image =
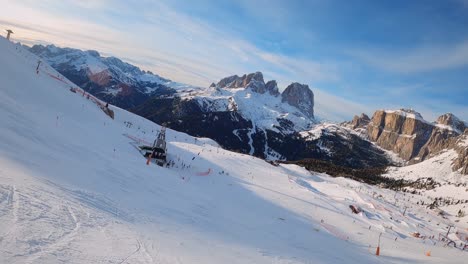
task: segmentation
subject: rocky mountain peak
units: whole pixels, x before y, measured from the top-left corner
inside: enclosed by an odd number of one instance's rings
[[[70,80],[87,91],[105,101],[123,108],[135,107],[153,95],[172,92],[171,88],[167,86],[171,81],[163,78],[148,71],[144,71],[137,67],[121,60],[115,57],[103,57],[98,51],[92,50],[85,51],[71,48],[63,48],[52,45],[45,46],[41,45],[35,45],[30,48],[26,46],[24,47],[45,61]]]
[[[243,79],[243,85],[246,86],[252,81],[257,81],[263,83],[264,83],[263,74],[260,72],[254,72],[256,73],[251,73],[242,77]]]
[[[244,74],[244,75],[240,77],[237,75],[230,76],[222,79],[218,82],[216,86],[220,88],[248,88],[250,87],[254,89],[264,89],[265,83],[264,84],[263,74],[260,72],[254,72],[256,73]]]
[[[352,121],[351,120],[351,125],[352,129],[361,128],[365,128],[369,124],[370,120],[369,116],[364,113],[363,113],[359,116],[355,115]]]
[[[276,80],[271,80],[265,83],[262,72],[254,72],[256,73],[245,74],[240,77],[238,75],[234,75],[221,79],[217,84],[213,84],[209,87],[226,88],[243,88],[250,89],[254,92],[261,94],[269,93],[271,95],[276,96],[280,95],[279,89]]]
[[[242,76],[244,77],[242,84],[245,88],[249,88],[253,91],[261,94],[265,93],[265,83],[263,78],[263,74],[260,72],[255,72],[257,73],[253,73],[246,75]]]
[[[451,113],[447,113],[438,117],[436,121],[437,124],[444,125],[452,128],[457,132],[460,134],[464,132],[465,128],[467,128],[464,122],[462,121],[457,117]]]
[[[291,84],[285,89],[281,95],[282,97],[282,102],[286,102],[291,105],[296,107],[303,113],[310,118],[314,118],[314,109],[313,111],[314,103],[314,94],[310,89],[308,85],[295,82]]]
[[[468,128],[464,130],[464,134],[458,137],[458,139],[456,143],[455,150],[459,156],[454,160],[453,165],[453,169],[458,171],[463,174],[468,175]]]
[[[97,51],[93,50],[89,50],[85,52],[89,53],[88,54],[94,57],[98,58],[100,57],[100,53]]]
[[[280,95],[277,83],[275,80],[269,80],[265,85],[265,90],[271,94],[271,95],[276,96]]]
[[[240,77],[237,75],[231,75],[233,76],[229,76],[222,79],[216,84],[217,87],[222,88],[232,88],[236,86],[236,82]]]

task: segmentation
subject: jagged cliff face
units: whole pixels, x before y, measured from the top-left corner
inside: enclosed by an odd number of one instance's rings
[[[355,115],[351,121],[341,123],[341,127],[342,126],[355,131],[360,137],[366,140],[369,140],[369,137],[367,131],[368,124],[370,123],[370,119],[368,115],[367,115],[363,113],[359,116]]]
[[[254,92],[261,94],[268,93],[274,96],[280,95],[276,80],[267,81],[269,82],[265,83],[261,72],[254,72],[256,73],[245,74],[240,77],[236,75],[230,76],[222,79],[216,84],[213,83],[210,87],[225,88],[250,88]]]
[[[420,150],[429,139],[432,132],[433,126],[425,122],[418,114],[401,111],[377,111],[373,116],[371,121],[368,126],[369,139],[376,142],[380,146],[385,149],[398,153],[400,157],[406,160],[410,160],[415,157],[416,157]]]
[[[468,175],[468,128],[466,128],[463,135],[458,138],[455,144],[454,148],[458,155],[458,157],[454,160],[453,164],[453,168],[454,170],[459,171],[463,174]]]
[[[314,94],[307,85],[296,83],[292,83],[285,89],[281,95],[282,97],[282,102],[286,102],[291,105],[299,109],[310,118],[314,118],[314,109],[313,111],[314,103]]]
[[[275,96],[279,96],[280,94],[277,83],[275,80],[269,80],[265,85],[265,90],[269,92],[271,95]]]
[[[363,113],[359,116],[354,116],[354,117],[352,121],[352,125],[353,129],[360,128],[367,128],[367,127],[370,122],[370,117]]]
[[[401,109],[403,110],[391,111],[380,110],[375,112],[371,120],[367,126],[367,132],[370,140],[373,141],[382,148],[393,151],[411,164],[425,160],[438,154],[447,149],[455,149],[460,156],[454,163],[454,170],[461,170],[463,174],[468,174],[467,163],[467,146],[461,143],[466,135],[462,135],[460,131],[465,131],[465,124],[452,114],[445,114],[439,117],[436,122],[432,123],[425,121],[419,113],[409,110]]]
[[[260,72],[254,72],[256,73],[245,74],[241,77],[235,75],[227,77],[222,79],[217,83],[217,87],[222,88],[250,88],[254,91],[260,93],[265,93],[265,83],[263,78],[263,74]]]
[[[364,113],[363,112],[360,116],[356,115],[353,117],[352,121],[343,122],[342,125],[351,129],[355,130],[359,129],[363,129],[367,130],[367,127],[370,122],[370,120],[369,116]]]

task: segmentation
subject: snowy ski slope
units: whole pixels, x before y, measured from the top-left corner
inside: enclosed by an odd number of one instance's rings
[[[36,74],[37,57],[0,37],[0,263],[464,263],[468,252],[446,246],[437,240],[414,238],[409,233],[416,232],[429,236],[445,232],[448,221],[421,207],[417,207],[403,195],[341,178],[332,178],[326,175],[313,175],[302,168],[291,165],[273,166],[260,159],[223,150],[210,139],[197,139],[169,129],[167,133],[169,159],[176,164],[169,169],[147,164],[134,146],[139,142],[152,142],[160,126],[121,109],[111,106],[115,113],[115,120],[110,119],[93,102],[69,89],[75,86],[46,65]],[[353,215],[348,205],[356,205],[365,211]],[[380,256],[375,256],[377,241],[382,232]],[[466,226],[458,226],[457,230],[463,231]],[[404,206],[410,207],[403,216]]]

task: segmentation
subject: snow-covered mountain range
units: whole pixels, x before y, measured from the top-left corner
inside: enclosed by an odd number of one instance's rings
[[[177,91],[182,92],[189,92],[198,88],[168,80],[157,75],[149,71],[143,71],[138,68],[115,57],[102,57],[99,52],[91,50],[85,51],[69,48],[60,48],[53,45],[44,46],[40,45],[36,45],[30,48],[31,52],[37,55],[72,81],[89,92],[110,103],[126,108],[135,107],[154,95],[171,94]]]
[[[331,161],[343,166],[356,167],[384,166],[391,163],[384,152],[354,133],[336,125],[324,126],[318,125],[314,117],[314,94],[307,85],[292,83],[281,92],[274,79],[265,83],[261,72],[226,77],[208,87],[203,88],[180,84],[141,70],[115,58],[104,58],[94,51],[82,51],[74,49],[36,45],[29,50],[49,63],[59,72],[87,91],[101,99],[129,110],[158,123],[192,135],[212,138],[225,148],[272,160],[299,160],[305,158],[313,158]],[[304,130],[322,136],[313,138],[304,135]],[[351,153],[344,156],[340,153]]]
[[[468,175],[468,157],[467,150],[456,143],[465,134],[466,124],[452,114],[445,114],[432,123],[423,119],[421,115],[413,110],[378,110],[371,119],[366,115],[356,116],[353,121],[341,124],[319,123],[314,117],[314,94],[306,84],[293,83],[283,89],[279,88],[275,80],[265,81],[261,72],[226,77],[207,87],[197,87],[174,82],[126,63],[115,57],[104,57],[95,51],[83,51],[75,49],[36,45],[28,49],[46,61],[59,72],[87,91],[101,99],[129,110],[151,120],[177,130],[196,136],[208,137],[215,140],[225,148],[272,160],[298,160],[310,158],[328,161],[337,165],[355,168],[363,168],[385,166],[392,164],[417,163],[434,156],[448,149],[455,149],[459,157],[454,162],[453,169]],[[385,149],[398,155],[398,159],[393,159]]]
[[[185,100],[192,99],[197,99],[204,112],[241,111],[244,118],[251,120],[257,125],[262,128],[274,129],[280,125],[277,119],[284,119],[290,121],[294,126],[292,131],[304,130],[310,127],[314,122],[313,108],[314,104],[314,96],[308,86],[294,83],[287,87],[285,91],[280,94],[275,80],[265,83],[261,72],[252,73],[241,77],[236,75],[225,78],[206,89],[174,82],[147,71],[142,70],[115,57],[103,57],[96,51],[89,50],[85,51],[68,48],[60,48],[53,45],[44,46],[40,45],[31,46],[30,51],[40,57],[68,78],[102,99],[125,108],[137,107],[140,101],[155,96],[178,96]]]

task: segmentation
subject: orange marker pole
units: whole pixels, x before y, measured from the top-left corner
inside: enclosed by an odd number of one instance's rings
[[[380,254],[380,239],[382,234],[381,232],[379,236],[378,245],[376,251],[376,256],[379,256]]]

